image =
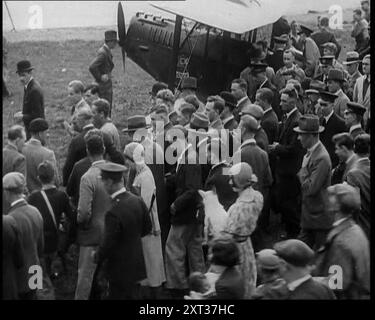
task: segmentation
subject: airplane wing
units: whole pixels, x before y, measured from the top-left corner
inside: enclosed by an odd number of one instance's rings
[[[154,7],[169,13],[182,16],[194,21],[226,31],[234,33],[241,34],[276,21],[284,14],[291,0],[186,0],[184,1],[168,1],[148,2]]]

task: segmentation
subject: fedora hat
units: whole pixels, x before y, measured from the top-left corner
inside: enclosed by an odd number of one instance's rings
[[[34,69],[34,67],[32,67],[30,61],[26,60],[22,60],[17,63],[17,69],[16,73],[20,74],[18,73],[28,72]]]
[[[321,81],[317,80],[312,80],[310,83],[309,89],[305,90],[306,95],[307,94],[312,93],[319,94],[320,92],[325,90],[325,83]]]
[[[150,128],[146,121],[146,117],[141,115],[137,115],[128,118],[128,124],[127,128],[123,129],[122,132],[131,132],[135,131],[139,129],[146,129]]]
[[[360,61],[358,52],[352,51],[348,52],[347,51],[346,57],[346,61],[343,62],[344,65],[349,65],[355,63],[359,63]]]
[[[309,134],[320,133],[324,131],[324,127],[320,126],[319,123],[319,117],[315,115],[311,115],[307,114],[308,115],[301,116],[298,125],[299,126],[293,129],[293,130],[298,133],[304,133]]]
[[[183,78],[181,85],[181,89],[192,89],[196,90],[197,88],[197,79],[194,77],[185,77],[187,78]]]
[[[328,74],[327,81],[331,80],[343,82],[345,81],[344,72],[338,69],[331,69]]]
[[[114,30],[108,30],[106,31],[105,32],[105,41],[118,41],[117,36],[117,32]]]

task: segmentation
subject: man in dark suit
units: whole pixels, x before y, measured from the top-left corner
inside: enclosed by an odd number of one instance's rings
[[[248,88],[247,82],[243,79],[236,79],[232,81],[231,88],[231,92],[236,99],[237,101],[237,105],[234,111],[234,115],[237,122],[241,121],[240,120],[240,116],[239,115],[244,107],[251,104],[251,102],[248,96],[247,95],[247,86]]]
[[[280,274],[287,283],[287,286],[289,290],[288,300],[331,300],[336,299],[334,294],[329,287],[313,279],[311,275],[311,265],[313,264],[314,252],[310,247],[300,240],[292,239],[279,242],[274,245],[274,249],[281,260],[280,265]]]
[[[260,124],[262,128],[263,128],[267,135],[269,144],[273,144],[277,140],[279,131],[279,125],[277,116],[271,105],[273,100],[274,95],[271,89],[267,88],[262,88],[257,90],[255,102],[258,105],[263,109],[263,116]]]
[[[318,100],[322,116],[320,120],[320,124],[324,127],[324,131],[320,135],[320,139],[323,144],[328,152],[329,153],[333,168],[337,166],[339,160],[335,152],[335,146],[332,140],[333,136],[339,133],[346,132],[347,130],[344,120],[335,113],[333,108],[333,104],[337,96],[334,94],[327,92],[320,92],[320,100]]]
[[[105,32],[105,42],[103,46],[98,50],[97,55],[90,65],[89,70],[98,84],[99,93],[99,97],[107,100],[110,105],[110,109],[109,116],[111,116],[112,102],[113,91],[112,88],[112,78],[111,73],[114,67],[113,61],[113,57],[111,51],[113,49],[117,46],[118,42],[117,36],[117,32],[113,30],[109,30]]]
[[[329,28],[329,19],[326,17],[324,17],[320,19],[319,26],[319,30],[311,34],[311,38],[314,40],[318,47],[320,51],[321,56],[325,55],[324,54],[324,49],[322,45],[329,42],[335,44],[337,48],[336,54],[335,58],[337,59],[338,58],[341,51],[341,47],[339,43],[337,41],[334,34],[328,30]]]
[[[148,209],[142,199],[125,190],[123,179],[123,172],[127,169],[124,166],[109,162],[105,162],[98,165],[101,171],[101,176],[105,189],[112,199],[112,208],[105,214],[104,239],[94,257],[99,266],[106,261],[106,268],[109,284],[109,294],[108,299],[138,299],[137,288],[137,283],[147,277],[146,272],[141,238],[151,233],[151,221],[148,213]]]
[[[345,123],[346,125],[349,130],[350,135],[352,136],[353,140],[359,135],[364,134],[365,132],[362,127],[363,117],[366,111],[366,108],[362,105],[358,103],[352,102],[347,102],[347,107],[345,111],[344,112],[344,117]]]
[[[323,131],[323,127],[319,126],[319,118],[314,115],[303,115],[299,121],[299,126],[293,129],[298,133],[298,138],[301,142],[302,147],[308,151],[303,159],[302,165],[298,175],[301,186],[302,198],[301,225],[301,232],[299,238],[313,248],[318,248],[325,242],[325,237],[333,222],[331,215],[327,213],[325,206],[327,198],[326,191],[331,182],[331,161],[328,153],[324,146],[319,139],[319,133]]]
[[[81,109],[73,119],[73,124],[76,131],[80,133],[72,139],[68,148],[67,158],[63,168],[63,185],[66,186],[70,175],[76,162],[86,157],[87,155],[85,142],[84,137],[88,131],[94,129],[93,119],[93,115],[90,111],[85,109]],[[115,148],[113,143],[111,139],[107,134],[102,132],[103,139],[105,147],[105,151],[107,155],[111,158],[115,157],[119,152]],[[100,129],[95,129],[98,130],[100,133]]]
[[[237,102],[235,97],[230,92],[224,91],[220,93],[220,97],[225,100],[225,104],[224,109],[220,115],[224,128],[230,131],[232,131],[238,127],[238,123],[235,119],[234,114],[234,109],[236,108]]]
[[[301,115],[296,106],[297,96],[297,90],[285,89],[281,96],[281,107],[285,115],[281,124],[279,137],[277,142],[269,146],[269,150],[270,156],[276,157],[276,164],[275,175],[276,183],[275,187],[276,191],[276,210],[281,213],[282,217],[288,237],[295,237],[299,234],[300,216],[300,185],[297,174],[302,162],[303,150],[301,145],[297,138],[297,133],[292,129],[298,125],[298,121]]]
[[[19,77],[20,81],[24,87],[24,91],[23,106],[22,113],[19,112],[15,114],[15,118],[24,122],[26,132],[27,140],[31,137],[29,130],[29,125],[32,120],[38,118],[45,118],[44,105],[44,99],[43,92],[41,88],[39,83],[34,79],[32,75],[32,71],[34,68],[29,61],[24,60],[17,63],[17,73]]]
[[[370,150],[370,135],[364,134],[357,137],[354,142],[354,151],[356,154],[356,160],[352,166],[348,171],[344,180],[349,184],[359,189],[360,193],[361,201],[361,210],[357,220],[359,224],[365,232],[368,238],[370,239],[370,224],[371,216],[370,218],[371,191],[370,158],[369,160]]]

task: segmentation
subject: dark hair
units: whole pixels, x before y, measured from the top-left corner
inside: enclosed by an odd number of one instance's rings
[[[274,95],[271,89],[267,88],[259,88],[256,93],[260,95],[260,98],[270,104],[272,103]]]
[[[229,238],[218,238],[213,240],[212,247],[212,258],[211,262],[214,264],[223,266],[230,267],[237,265],[240,261],[240,255],[238,247],[236,243],[233,239]]]
[[[320,26],[327,27],[329,26],[329,19],[326,17],[324,17],[320,19]]]
[[[238,78],[236,80],[235,78],[232,82],[232,84],[234,83],[239,85],[242,90],[246,92],[247,92],[248,87],[247,83],[244,79]]]
[[[192,273],[191,273],[188,279],[188,283],[190,290],[201,293],[204,293],[205,291],[204,284],[203,282],[208,279],[206,277],[203,273],[199,272],[194,272]]]
[[[99,89],[97,85],[95,84],[91,84],[87,86],[84,90],[84,92],[90,91],[92,95],[93,94],[99,94]]]
[[[357,15],[362,15],[362,13],[361,9],[356,9],[352,11]]]
[[[333,136],[332,138],[332,142],[340,147],[346,146],[345,147],[349,150],[353,150],[354,145],[354,141],[350,134],[345,132],[344,133],[340,133]]]
[[[192,94],[191,95],[187,95],[184,99],[186,102],[194,106],[196,110],[198,109],[200,104],[198,98],[197,99],[196,95]]]
[[[11,141],[18,139],[16,138],[22,138],[22,133],[25,132],[25,128],[19,125],[15,125],[11,127],[8,132],[8,140],[12,140]]]
[[[98,99],[92,102],[93,107],[95,104],[98,113],[103,113],[106,118],[108,117],[110,109],[110,106],[108,101],[104,99]]]
[[[214,110],[218,112],[218,114],[221,114],[223,112],[225,105],[225,103],[223,99],[217,99],[214,101],[213,108]]]
[[[105,150],[104,145],[103,139],[101,136],[97,135],[93,135],[86,139],[85,140],[87,150],[90,155],[103,155]]]
[[[119,183],[119,182],[123,181],[123,172],[114,172],[102,171],[101,174],[102,180],[111,180],[115,183]]]
[[[370,152],[370,135],[368,134],[361,134],[357,136],[354,141],[354,152],[357,154],[362,155],[369,154]]]
[[[53,182],[55,174],[54,168],[52,163],[49,161],[45,160],[45,161],[39,164],[37,169],[39,181],[43,184],[47,184]]]

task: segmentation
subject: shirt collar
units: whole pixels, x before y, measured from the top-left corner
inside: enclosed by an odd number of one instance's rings
[[[342,89],[340,89],[334,94],[338,96],[339,96],[343,93]]]
[[[355,157],[355,153],[354,153],[346,160],[346,164],[347,164]]]
[[[339,225],[345,221],[349,219],[349,217],[344,217],[346,218],[342,218],[336,221],[331,225],[334,227],[335,227]]]
[[[98,160],[93,162],[92,165],[92,166],[96,166],[96,165],[101,163],[105,163],[105,161],[103,158],[102,160]]]
[[[265,114],[272,111],[273,110],[272,107],[267,108],[269,109],[264,110],[264,114]]]
[[[318,142],[312,146],[312,147],[308,149],[308,150],[311,155],[313,151],[317,148],[320,143],[320,140],[318,140]]]
[[[349,132],[350,133],[354,132],[353,131],[357,129],[361,129],[361,124],[357,124],[352,126],[351,125]]]
[[[105,42],[103,46],[106,48],[106,49],[110,51],[110,48],[109,47]]]
[[[232,114],[231,116],[223,120],[222,121],[223,125],[224,125],[233,119],[234,119],[234,117]]]
[[[296,110],[297,112],[297,107],[295,107],[288,113],[287,114],[287,120]]]
[[[224,160],[220,162],[213,165],[212,164],[211,170],[221,165],[226,164],[226,161]]]
[[[23,198],[19,198],[21,199],[16,200],[10,204],[10,207],[13,207],[17,204],[25,201],[25,199]]]
[[[328,116],[324,117],[326,121],[327,124],[329,120],[332,115],[333,115],[334,111],[333,109],[330,114]]]
[[[303,277],[293,281],[287,284],[289,290],[292,291],[293,291],[299,286],[303,283],[309,280],[312,276],[308,274]]]
[[[237,103],[237,107],[238,106],[243,102],[246,100],[247,96],[244,96],[244,97],[240,99]]]
[[[30,137],[29,142],[32,143],[36,144],[41,145],[41,141],[35,138],[31,138]]]
[[[25,88],[26,90],[28,86],[33,79],[33,77],[31,77],[27,83],[25,84]]]
[[[113,199],[117,196],[122,193],[125,193],[126,192],[126,188],[124,187],[122,187],[122,188],[112,194],[111,193],[111,198]]]
[[[252,144],[256,144],[256,140],[253,138],[251,138],[246,140],[241,144],[240,149],[242,149],[245,145]]]
[[[47,185],[42,185],[42,190],[56,189],[57,188],[56,185],[52,184],[45,184]]]
[[[266,82],[267,82],[268,78],[266,78],[262,83],[260,86],[261,89]]]
[[[18,151],[18,149],[16,145],[9,141],[8,142],[8,146],[13,149],[17,151]]]

